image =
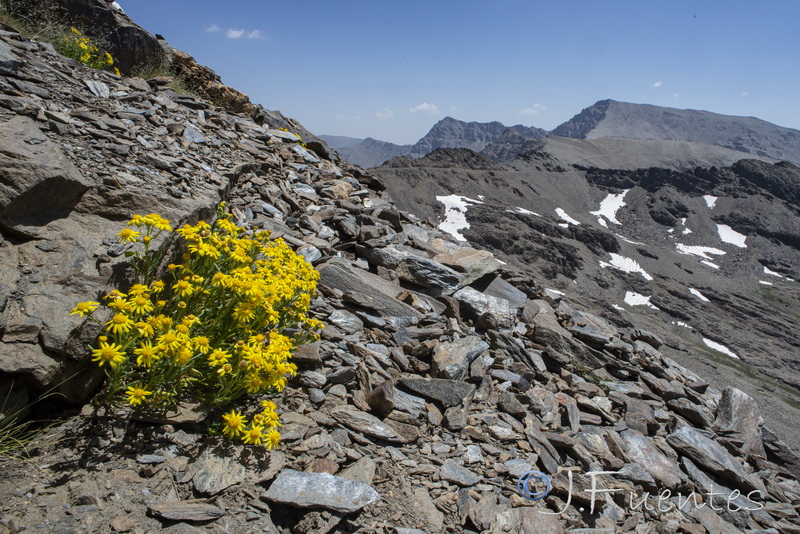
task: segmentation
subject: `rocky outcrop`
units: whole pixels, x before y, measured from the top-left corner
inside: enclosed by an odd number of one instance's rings
[[[238,224],[269,229],[303,254],[321,272],[320,287],[310,312],[327,324],[319,341],[297,352],[298,373],[278,398],[283,446],[276,452],[233,446],[203,432],[203,413],[190,409],[157,423],[136,421],[127,410],[104,413],[89,406],[36,440],[35,461],[5,462],[0,479],[0,524],[7,531],[194,531],[202,528],[230,532],[557,532],[580,528],[643,532],[795,531],[798,525],[797,456],[758,419],[754,400],[739,390],[720,391],[661,352],[671,340],[634,327],[621,327],[541,286],[536,280],[397,208],[374,177],[331,159],[323,147],[304,149],[297,135],[274,127],[289,121],[265,112],[263,125],[158,85],[85,69],[15,35],[0,35],[20,64],[0,81],[0,125],[26,135],[10,142],[3,177],[3,205],[13,207],[0,228],[0,332],[3,351],[0,393],[22,380],[32,394],[86,364],[86,348],[96,334],[85,320],[66,314],[76,301],[93,297],[126,280],[125,248],[112,239],[122,222],[136,212],[158,212],[177,223],[211,217],[217,201],[227,200]],[[83,376],[62,387],[73,401],[82,402],[93,390]],[[538,481],[550,481],[540,501],[526,500]],[[518,481],[532,470],[539,476],[518,490]],[[45,206],[35,214],[25,195]],[[40,176],[31,185],[16,172]],[[13,83],[21,79],[32,86],[22,91]],[[71,195],[55,201],[63,184]],[[721,494],[742,505],[726,507]],[[46,166],[57,157],[61,169]]]

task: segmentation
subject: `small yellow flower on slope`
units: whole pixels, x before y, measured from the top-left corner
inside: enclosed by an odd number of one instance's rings
[[[132,406],[136,406],[140,405],[144,401],[146,396],[153,394],[151,392],[139,387],[129,386],[126,393],[128,397],[128,403]]]
[[[263,433],[263,427],[253,423],[244,433],[244,435],[242,439],[244,443],[249,444],[260,445],[265,437]]]
[[[277,448],[280,442],[280,433],[276,430],[273,429],[268,431],[265,437],[265,446],[269,449],[273,449]]]
[[[117,235],[119,242],[131,242],[135,243],[140,236],[140,233],[130,228],[123,228]]]
[[[77,304],[73,310],[71,311],[70,315],[74,315],[76,314],[82,317],[86,314],[90,314],[99,307],[100,304],[98,302],[90,301],[85,301]]]
[[[105,325],[112,333],[117,334],[128,332],[134,325],[133,321],[126,315],[121,313],[117,313]]]
[[[121,347],[114,344],[109,344],[105,342],[101,342],[99,348],[93,350],[93,357],[92,361],[96,361],[101,367],[104,363],[108,363],[113,369],[119,364],[125,361],[124,352]]]
[[[242,433],[246,425],[246,419],[240,412],[233,410],[229,413],[222,416],[224,422],[223,433],[227,436],[232,438],[237,436]]]

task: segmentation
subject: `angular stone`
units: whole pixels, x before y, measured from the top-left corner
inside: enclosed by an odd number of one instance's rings
[[[3,123],[0,129],[0,146],[4,147],[0,155],[0,196],[0,221],[9,227],[17,224],[32,225],[43,225],[57,218],[65,217],[92,185],[61,152],[59,147],[49,139],[30,118],[15,116]]]
[[[507,329],[511,327],[516,316],[518,308],[513,307],[509,301],[504,299],[487,295],[468,286],[457,291],[453,296],[469,310],[469,314],[465,313],[467,317],[471,314],[474,317],[480,317],[487,313],[496,323],[498,328],[503,329]]]
[[[382,439],[393,442],[404,443],[411,441],[407,437],[402,435],[390,426],[377,418],[367,413],[358,410],[348,405],[343,405],[335,407],[331,412],[331,416],[341,424],[355,431],[371,437]]]
[[[17,55],[13,53],[11,47],[4,41],[0,40],[0,69],[11,72],[15,72],[24,64]]]
[[[189,501],[172,502],[161,503],[150,506],[150,512],[154,515],[163,519],[171,521],[185,521],[202,522],[217,519],[225,515],[225,511],[214,505]]]
[[[712,424],[713,415],[703,406],[694,403],[686,399],[672,399],[667,402],[667,407],[685,418],[699,428],[710,428]]]
[[[377,466],[374,460],[368,456],[364,456],[342,471],[339,476],[346,479],[368,485],[372,485],[375,475]]]
[[[424,522],[426,526],[426,531],[435,532],[441,532],[445,518],[443,513],[438,510],[429,493],[424,487],[419,487],[414,490],[411,500],[413,504],[413,514]]]
[[[729,386],[723,392],[717,410],[713,428],[718,434],[729,435],[739,438],[743,441],[742,453],[765,458],[766,454],[763,444],[761,427],[763,422],[755,402],[750,396],[740,390]]]
[[[243,482],[246,474],[246,468],[231,456],[219,456],[214,449],[206,449],[193,465],[194,475],[192,481],[196,490],[202,493],[214,495],[233,485]]]
[[[463,274],[461,285],[465,285],[469,284],[485,275],[495,271],[501,267],[501,263],[493,256],[491,252],[484,250],[478,250],[468,247],[465,247],[446,253],[434,256],[433,260],[438,262]]]
[[[378,501],[381,497],[373,488],[365,484],[325,473],[313,473],[301,472],[290,469],[284,469],[277,477],[263,497],[266,500],[303,508],[322,508],[336,512],[349,513],[358,511],[368,505]]]
[[[328,317],[328,322],[340,328],[348,333],[354,333],[360,331],[363,327],[363,322],[354,314],[346,310],[336,310]]]
[[[620,433],[625,446],[625,452],[631,460],[645,468],[647,472],[664,486],[671,489],[679,486],[686,480],[686,476],[681,470],[678,464],[663,454],[656,446],[651,439],[632,429],[628,429]]]
[[[658,428],[658,423],[656,420],[654,411],[648,404],[640,399],[625,397],[625,423],[628,427],[636,430],[645,435],[652,435]]]
[[[461,405],[470,394],[475,391],[475,386],[463,382],[445,379],[427,378],[401,378],[400,384],[415,393],[425,398],[437,401],[448,407]]]
[[[389,247],[366,249],[363,254],[365,258],[373,264],[395,270],[398,276],[421,287],[430,288],[438,288],[447,293],[453,293],[460,285],[462,277],[458,272],[431,259],[422,257],[394,246]]]
[[[617,330],[610,325],[603,319],[587,312],[578,311],[574,311],[572,317],[574,324],[568,328],[572,334],[586,342],[604,345],[611,342],[612,339],[617,336]]]
[[[451,458],[445,461],[443,465],[441,466],[439,475],[441,479],[463,486],[473,486],[481,481],[481,477],[470,470],[462,466]]]
[[[678,428],[667,437],[667,441],[671,446],[711,472],[726,480],[730,481],[743,489],[761,491],[763,496],[767,494],[763,482],[754,475],[746,473],[742,465],[737,461],[720,445],[689,426],[685,425]]]
[[[489,348],[489,344],[476,336],[469,336],[447,343],[440,343],[435,346],[432,361],[432,370],[438,377],[451,380],[462,380],[465,376],[470,365],[476,358]]]
[[[394,298],[405,290],[389,282],[378,276],[353,266],[351,263],[337,257],[318,266],[317,269],[320,274],[320,284],[332,288],[346,292],[350,291],[367,295],[374,303],[371,308],[385,316],[408,317],[421,318],[421,313],[412,307]]]
[[[531,507],[525,506],[516,509],[516,513],[518,514],[520,527],[518,531],[519,534],[564,534],[565,532],[562,522],[559,516],[548,509],[536,507]]]

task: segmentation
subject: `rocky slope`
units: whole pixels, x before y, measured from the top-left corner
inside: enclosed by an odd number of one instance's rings
[[[746,153],[800,163],[800,131],[775,125],[753,117],[737,117],[696,110],[686,110],[641,104],[636,104],[607,100],[602,100],[583,110],[570,120],[551,131],[550,135],[580,139],[593,139],[607,137],[618,137],[634,139],[650,139],[681,140],[719,146]]]
[[[74,302],[95,296],[126,279],[124,248],[112,239],[124,220],[137,212],[159,212],[178,224],[212,216],[217,201],[228,200],[240,224],[268,228],[299,250],[322,274],[312,313],[327,323],[320,342],[299,349],[294,359],[302,369],[278,401],[283,420],[281,450],[261,451],[230,445],[205,434],[203,414],[187,407],[158,421],[144,421],[128,410],[109,414],[89,406],[39,438],[24,461],[4,459],[0,475],[0,532],[362,532],[366,533],[473,532],[559,533],[582,527],[622,532],[797,532],[800,460],[761,419],[754,399],[736,389],[710,383],[662,353],[672,341],[631,325],[616,325],[545,288],[542,283],[400,210],[377,179],[338,160],[320,144],[301,145],[292,121],[263,110],[255,120],[169,90],[161,81],[122,78],[84,68],[15,33],[0,31],[0,177],[0,336],[0,366],[4,388],[24,379],[25,389],[12,388],[19,402],[77,369],[86,371],[61,389],[78,405],[91,395],[95,382],[83,347],[96,335],[88,323],[67,314]],[[534,469],[553,478],[551,491],[538,502],[522,498],[516,487],[519,476]],[[778,190],[784,184],[747,169],[750,179]],[[492,163],[466,152],[476,173]],[[617,489],[614,493],[589,493],[595,487]]]

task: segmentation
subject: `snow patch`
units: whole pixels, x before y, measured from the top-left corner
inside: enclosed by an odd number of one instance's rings
[[[561,208],[556,208],[555,211],[559,218],[566,222],[566,223],[576,225],[580,225],[580,222],[572,218]]]
[[[616,304],[612,304],[612,308],[613,308],[619,311],[626,311],[625,309],[620,306]]]
[[[483,204],[482,202],[462,196],[456,195],[449,195],[445,196],[436,196],[437,201],[441,202],[445,207],[445,215],[444,219],[438,226],[441,230],[451,235],[460,241],[467,241],[460,233],[461,231],[469,228],[470,226],[466,219],[466,213],[470,204]]]
[[[723,242],[729,243],[741,248],[745,248],[748,246],[745,244],[746,236],[735,231],[730,226],[717,224],[717,227],[720,238]]]
[[[563,228],[566,229],[570,226],[568,223],[558,223],[558,226]]]
[[[670,323],[684,328],[690,329],[694,328],[682,321],[673,321]]]
[[[633,241],[619,234],[614,234],[618,237],[624,241],[631,244],[645,246],[645,243],[644,243]]]
[[[772,286],[775,285],[771,282],[760,280],[759,279],[759,284],[760,284],[768,286]]]
[[[602,218],[606,219],[610,222],[616,224],[621,224],[616,218],[617,211],[625,205],[624,200],[625,195],[631,190],[629,189],[617,194],[608,194],[605,199],[601,203],[599,209],[590,213],[598,217],[598,221],[602,226],[606,226],[605,222]]]
[[[717,270],[720,269],[720,266],[714,263],[707,260],[701,260],[701,263],[706,265],[712,268]]]
[[[650,302],[651,296],[646,296],[633,292],[627,291],[624,300],[625,303],[631,306],[639,306],[644,305],[656,310],[660,309],[654,305]]]
[[[709,209],[713,209],[718,198],[718,197],[710,195],[704,195],[703,198],[705,201]]]
[[[703,337],[703,342],[709,347],[717,351],[736,359],[740,359],[735,353],[725,346],[713,341]]]
[[[710,302],[710,300],[706,297],[699,291],[693,288],[689,287],[688,289],[690,293],[699,298],[701,301],[706,302]]]
[[[794,280],[790,278],[784,276],[777,272],[771,270],[764,266],[764,274],[777,277],[788,281],[793,282]]]
[[[716,248],[711,247],[695,246],[685,245],[680,243],[676,243],[676,247],[679,253],[698,256],[707,260],[714,259],[708,254],[719,255],[725,255],[726,252]]]
[[[542,217],[539,214],[520,207],[515,207],[515,209],[513,210],[506,210],[509,212],[513,213],[517,213],[536,216],[537,217]]]
[[[610,253],[611,258],[611,262],[600,262],[600,266],[604,268],[614,268],[627,273],[637,273],[642,275],[645,279],[649,281],[653,280],[653,277],[646,272],[635,260],[620,255],[615,253]]]

